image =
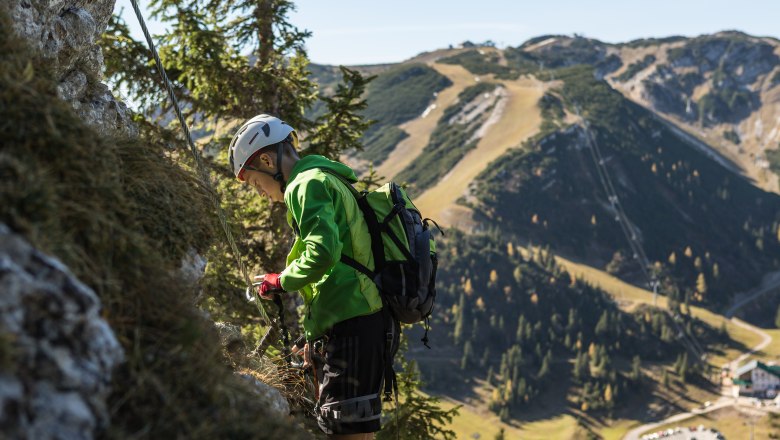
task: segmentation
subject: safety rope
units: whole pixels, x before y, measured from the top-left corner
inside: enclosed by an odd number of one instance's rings
[[[616,214],[616,220],[619,224],[633,254],[633,258],[638,261],[642,272],[654,293],[653,301],[655,306],[655,298],[659,282],[654,274],[649,269],[651,265],[640,241],[634,225],[630,220],[625,211],[614,186],[598,144],[587,120],[581,113],[578,103],[566,95],[561,87],[560,92],[564,99],[572,102],[575,113],[579,121],[579,125],[584,129],[588,149],[594,162],[600,182],[609,202]],[[681,344],[695,356],[696,361],[701,362],[706,358],[706,352],[697,340],[693,334],[688,334],[678,321],[683,318],[678,314],[667,311],[678,333],[678,337],[682,339]],[[545,72],[544,64],[540,62],[540,71]],[[555,76],[552,72],[548,71],[551,78],[555,81]]]
[[[170,81],[160,59],[136,0],[131,0],[131,3],[157,67],[166,89],[169,98],[183,131],[191,153],[195,161],[198,173],[203,183],[207,187],[211,202],[216,210],[221,226],[227,238],[228,243],[235,257],[239,269],[247,287],[247,291],[252,291],[256,297],[254,301],[263,319],[270,325],[272,323],[261,304],[259,297],[253,286],[247,270],[241,258],[235,239],[227,221],[226,215],[221,206],[218,194],[211,183],[211,178],[204,164],[200,152],[195,145],[185,119],[182,113]]]

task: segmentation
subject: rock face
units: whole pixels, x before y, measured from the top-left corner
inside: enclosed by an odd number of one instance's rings
[[[123,353],[113,332],[101,317],[99,299],[93,291],[74,277],[62,263],[32,248],[29,244],[0,224],[0,341],[0,430],[5,438],[32,439],[93,439],[95,431],[108,422],[106,400],[112,369],[123,360]]]
[[[59,81],[58,91],[61,98],[71,104],[82,119],[101,132],[134,130],[125,105],[115,99],[106,85],[100,82],[104,68],[102,52],[96,42],[105,30],[114,8],[114,0],[6,0],[2,6],[8,9],[16,33],[26,38],[32,46],[40,50],[52,63]]]
[[[780,60],[772,45],[759,39],[735,33],[724,33],[693,39],[680,46],[669,49],[667,53],[668,64],[657,66],[656,71],[647,77],[644,83],[647,90],[646,98],[660,111],[677,115],[684,120],[693,121],[699,120],[706,125],[725,123],[739,123],[761,106],[760,91],[761,85],[755,83],[780,64]],[[696,89],[703,87],[702,92],[694,99]]]

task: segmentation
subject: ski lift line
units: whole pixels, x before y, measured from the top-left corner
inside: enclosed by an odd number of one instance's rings
[[[625,236],[634,255],[640,259],[640,267],[650,286],[654,286],[654,293],[658,283],[657,279],[648,270],[650,263],[639,240],[637,234],[624,210],[611,179],[599,147],[586,119],[582,115],[578,104],[572,100],[575,112],[585,133],[591,156],[594,161],[600,182],[611,204],[618,214],[618,222]],[[695,356],[696,360],[700,362],[706,357],[706,353],[693,335],[689,335],[685,329],[678,323],[669,310],[665,312],[672,318],[672,322],[678,333],[683,336],[681,345]],[[539,68],[544,69],[542,62]],[[551,72],[551,79],[555,79]],[[561,91],[562,95],[566,98],[565,94]]]
[[[614,188],[610,183],[609,175],[604,162],[600,157],[600,152],[593,138],[588,125],[582,116],[578,106],[575,102],[575,112],[580,120],[584,121],[582,125],[584,129],[590,152],[596,166],[597,173],[607,196],[618,216],[618,222],[627,240],[633,254],[643,258],[639,261],[640,268],[645,276],[652,284],[653,278],[647,271],[649,264],[641,246],[635,238],[636,234],[631,228],[631,224],[621,204]]]
[[[595,163],[598,176],[606,195],[618,214],[618,222],[625,236],[634,255],[640,255],[644,257],[640,263],[640,267],[644,275],[652,285],[653,277],[646,271],[650,264],[640,245],[636,240],[632,239],[632,235],[636,235],[630,228],[630,222],[620,203],[616,192],[610,178],[598,146],[593,137],[587,121],[582,115],[578,103],[572,101],[575,112],[581,124],[584,129],[591,156]],[[544,70],[544,64],[540,62],[540,68]],[[554,81],[555,76],[551,73],[551,77]],[[561,90],[561,94],[566,98],[565,94]]]
[[[654,278],[647,270],[650,264],[640,243],[638,243],[638,236],[634,230],[630,221],[622,206],[609,174],[597,143],[594,138],[587,122],[581,114],[579,107],[575,102],[575,111],[579,119],[583,122],[583,126],[593,159],[596,164],[602,184],[608,197],[616,211],[620,219],[619,223],[634,255],[641,257],[640,262],[640,266],[643,273],[652,286]]]
[[[600,150],[591,130],[579,111],[579,107],[575,105],[575,111],[578,117],[582,120],[591,149],[593,158],[600,170],[605,176],[601,183],[606,183],[605,190],[616,203],[614,203],[619,216],[622,220],[620,223],[629,244],[635,254],[641,258],[640,265],[644,274],[650,281],[650,286],[657,282],[656,278],[647,272],[647,268],[650,268],[650,263],[641,245],[638,241],[638,237],[616,194],[616,191],[604,162],[601,158]],[[706,353],[694,336],[689,334],[677,321],[676,317],[672,315],[672,321],[678,333],[683,336],[682,345],[693,354],[697,360],[705,359]]]
[[[597,166],[597,171],[600,176],[605,191],[618,212],[619,222],[624,233],[634,254],[641,257],[640,266],[644,274],[649,280],[651,286],[658,282],[654,277],[648,273],[647,268],[650,267],[650,263],[641,245],[638,241],[638,237],[619,200],[605,164],[603,160],[597,143],[587,122],[582,116],[578,106],[575,102],[575,112],[582,122],[592,155],[592,157]],[[706,357],[706,353],[693,335],[688,334],[686,330],[677,321],[675,316],[672,316],[672,322],[678,333],[683,336],[682,345],[695,356],[697,360],[701,360]],[[667,312],[671,317],[671,312]]]
[[[242,260],[233,234],[228,224],[226,215],[222,208],[216,191],[211,183],[209,174],[205,167],[201,154],[195,145],[187,123],[183,115],[169,79],[160,59],[136,0],[130,0],[159,73],[165,85],[167,93],[185,136],[188,145],[194,159],[199,176],[203,183],[207,187],[211,203],[216,211],[219,221],[227,239],[229,245],[233,253],[242,276],[248,288],[254,291],[247,269]],[[262,317],[268,324],[272,323],[259,301],[256,301],[256,305]]]

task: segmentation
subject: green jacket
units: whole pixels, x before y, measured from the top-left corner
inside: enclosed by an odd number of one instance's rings
[[[303,324],[307,340],[312,340],[321,336],[334,324],[353,317],[374,313],[383,307],[376,285],[368,277],[340,261],[342,252],[373,270],[374,265],[367,225],[353,195],[343,182],[337,177],[320,170],[326,168],[354,183],[357,179],[352,169],[345,165],[317,155],[309,155],[298,161],[291,171],[284,196],[287,207],[287,221],[296,232],[296,239],[287,258],[287,267],[281,272],[280,281],[284,291],[301,291],[306,306]]]

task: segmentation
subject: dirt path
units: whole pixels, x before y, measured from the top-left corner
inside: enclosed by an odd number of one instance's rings
[[[759,328],[745,322],[737,318],[731,318],[729,321],[735,325],[757,334],[761,336],[762,341],[758,344],[732,361],[728,364],[730,371],[734,371],[741,363],[755,353],[767,347],[772,342],[772,338],[770,335]]]

